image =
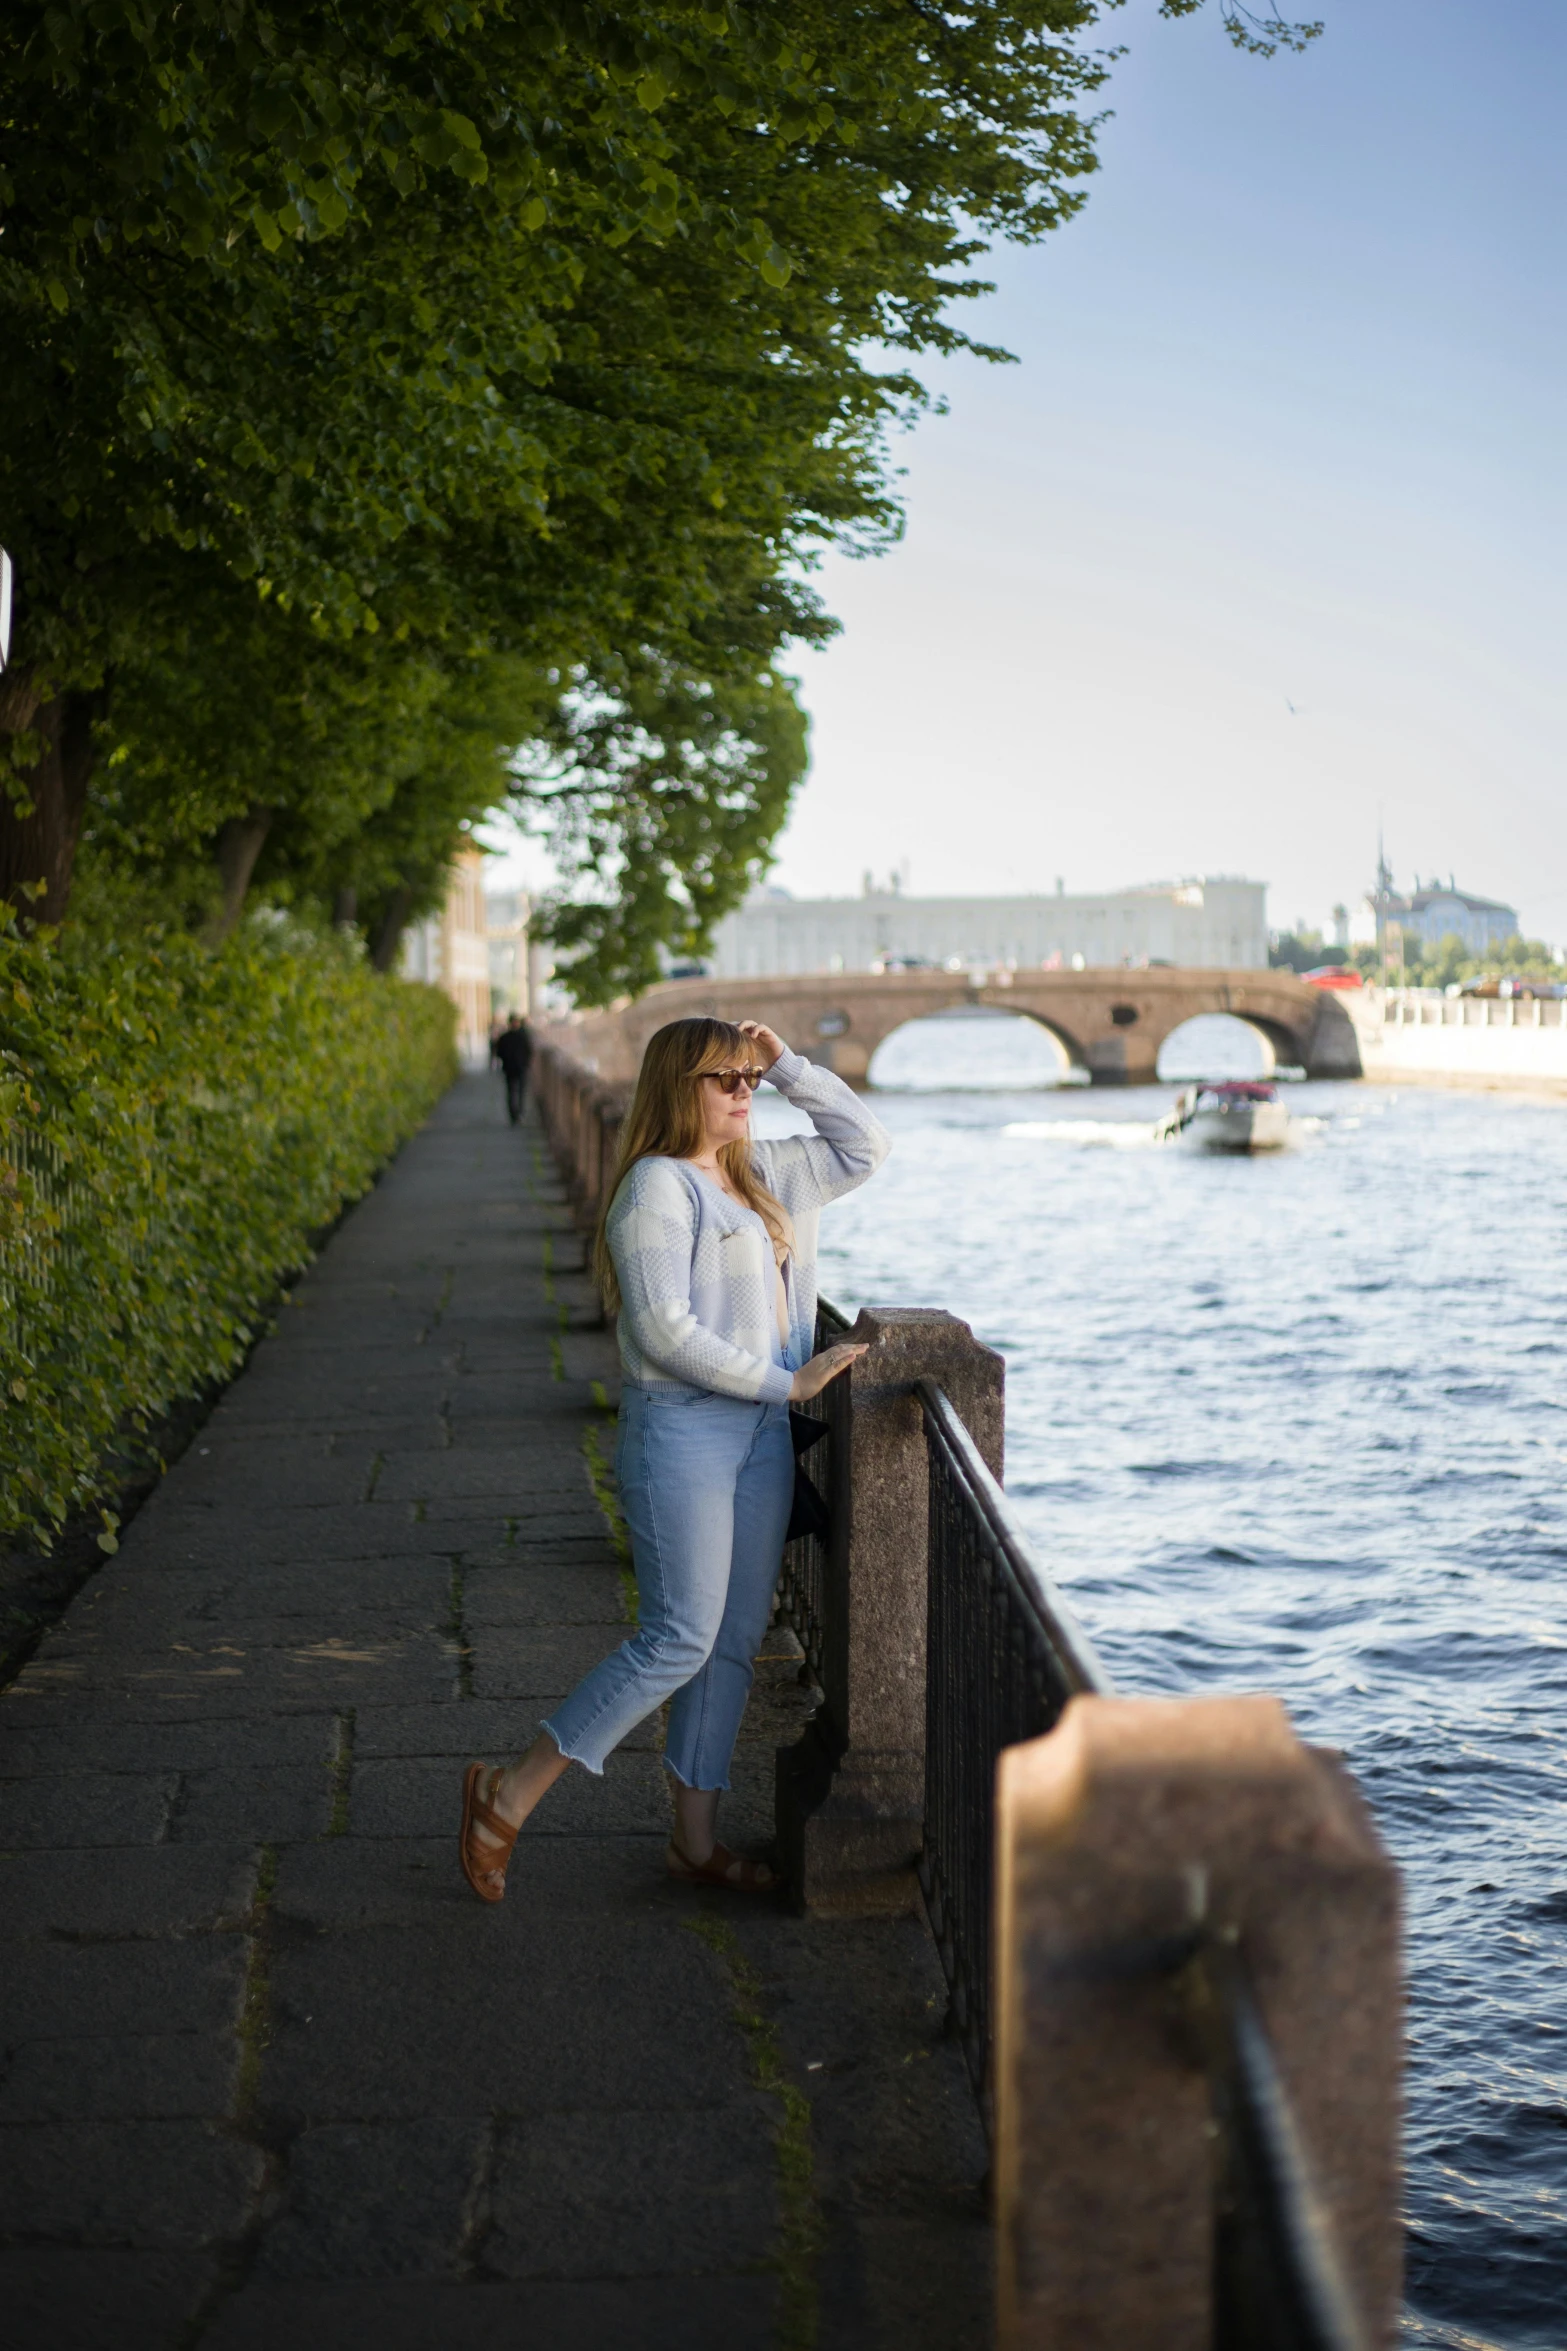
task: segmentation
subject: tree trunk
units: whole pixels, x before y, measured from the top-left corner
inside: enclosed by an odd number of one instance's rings
[[[226,942],[237,927],[255,866],[276,812],[271,809],[252,809],[245,817],[228,819],[217,837],[216,856],[223,887],[223,900],[203,930],[204,943],[215,950]]]
[[[372,965],[381,974],[390,971],[395,960],[412,902],[412,891],[407,885],[399,885],[389,896],[376,929],[372,950]]]
[[[346,930],[354,927],[357,920],[357,888],[352,882],[339,888],[335,895],[332,918],[335,927]]]
[[[85,811],[94,751],[92,729],[100,698],[82,692],[41,701],[28,672],[17,672],[0,682],[0,736],[31,731],[39,738],[39,756],[31,766],[0,783],[0,898],[11,903],[26,926],[60,924],[68,908],[76,852]],[[21,785],[32,805],[22,815],[10,793]]]

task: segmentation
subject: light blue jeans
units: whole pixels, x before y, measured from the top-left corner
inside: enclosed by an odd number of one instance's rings
[[[666,1396],[628,1385],[621,1400],[616,1465],[622,1506],[630,1534],[640,1603],[637,1632],[583,1680],[544,1725],[564,1756],[601,1775],[607,1753],[671,1696],[665,1762],[688,1788],[725,1790],[735,1741],[753,1678],[753,1661],[767,1628],[792,1501],[794,1466],[787,1406],[749,1403],[708,1392]]]

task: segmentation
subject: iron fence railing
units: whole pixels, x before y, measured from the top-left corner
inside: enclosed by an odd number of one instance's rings
[[[818,1688],[824,1687],[824,1655],[826,1639],[826,1540],[812,1531],[786,1544],[777,1603],[777,1615],[794,1633],[804,1651],[807,1677]],[[807,1477],[826,1501],[830,1494],[832,1455],[831,1419],[832,1393],[831,1389],[790,1410],[825,1424],[829,1435],[797,1457],[797,1469]],[[848,1318],[827,1300],[819,1300],[815,1343],[817,1350],[842,1338],[849,1328]]]
[[[994,1788],[1001,1750],[1049,1731],[1076,1692],[1109,1693],[1109,1680],[1068,1606],[1038,1564],[999,1486],[945,1393],[928,1380],[918,1385],[927,1433],[930,1485],[926,1678],[925,1833],[920,1872],[927,1909],[949,1986],[951,2014],[988,2127]]]
[[[1214,2111],[1218,2168],[1214,2254],[1214,2351],[1372,2351],[1373,2339],[1349,2287],[1329,2216],[1318,2193],[1293,2107],[1237,1944],[1205,1933],[1191,1963],[1192,2003],[1205,2056]]]
[[[990,2077],[995,1768],[1004,1747],[1047,1733],[1074,1694],[1113,1694],[1105,1670],[1067,1604],[1035,1556],[999,1486],[945,1393],[928,1379],[917,1384],[927,1435],[930,1481],[925,1826],[920,1879],[949,1988],[952,2027],[961,2043],[988,2132],[992,2122]],[[1353,2302],[1285,2085],[1237,1945],[1211,1933],[1204,1921],[1184,1936],[1116,1964],[1185,1977],[1216,2123],[1217,2192],[1214,2249],[1215,2351],[1370,2351],[1370,2338]]]

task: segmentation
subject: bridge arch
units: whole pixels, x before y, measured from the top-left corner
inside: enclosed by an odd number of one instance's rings
[[[1270,1079],[1278,1065],[1293,1060],[1287,1033],[1254,1017],[1226,1012],[1199,1012],[1173,1027],[1159,1045],[1156,1067],[1160,1082],[1179,1083],[1197,1079]]]
[[[968,1005],[916,1012],[890,1029],[870,1054],[867,1075],[871,1085],[896,1090],[1032,1090],[1070,1082],[1074,1070],[1086,1077],[1081,1049],[1054,1024],[1033,1013],[997,1005]]]
[[[1021,1018],[1044,1030],[1064,1056],[1069,1070],[1080,1073],[1086,1078],[1090,1073],[1089,1057],[1078,1037],[1059,1019],[1033,1007],[1019,1006],[1014,1016]]]
[[[1304,1068],[1311,1047],[1314,1031],[1304,1033],[1259,1015],[1246,1015],[1247,1023],[1259,1031],[1270,1042],[1276,1066]]]

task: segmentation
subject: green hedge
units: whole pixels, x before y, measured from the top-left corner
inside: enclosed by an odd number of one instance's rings
[[[436,990],[378,976],[344,942],[296,926],[255,921],[216,956],[182,934],[25,939],[0,922],[0,1532],[46,1543],[70,1514],[100,1502],[116,1432],[144,1427],[172,1404],[232,1372],[253,1337],[280,1279],[308,1259],[311,1240],[409,1137],[455,1074],[453,1005]],[[115,1548],[113,1512],[105,1507],[102,1546]]]

